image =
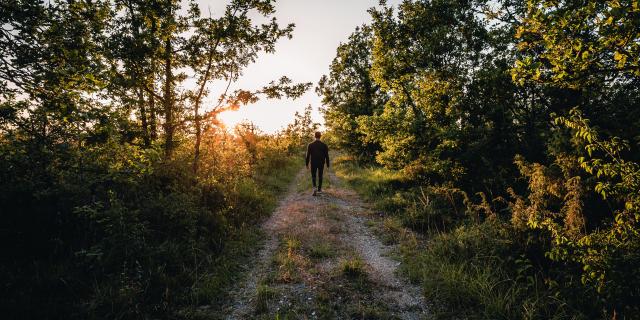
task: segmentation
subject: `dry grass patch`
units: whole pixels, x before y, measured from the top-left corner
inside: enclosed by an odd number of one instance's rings
[[[357,257],[346,259],[342,259],[330,277],[318,287],[315,304],[319,319],[397,319],[392,316],[388,306],[384,301],[380,301],[377,297],[376,291],[379,290],[374,283],[370,280],[366,270],[365,264],[361,258]]]
[[[300,275],[304,273],[308,265],[308,261],[301,253],[301,243],[298,239],[291,237],[286,237],[283,242],[280,249],[275,256],[275,261],[278,266],[278,273],[277,280],[286,283],[292,282],[300,280]]]
[[[256,290],[256,302],[255,311],[257,314],[267,312],[269,309],[269,305],[273,299],[277,296],[277,290],[266,285],[259,285]]]
[[[352,278],[358,278],[366,275],[365,265],[361,258],[355,257],[356,258],[351,258],[341,261],[340,265],[340,269],[343,275]]]
[[[311,243],[308,248],[309,256],[314,259],[320,259],[331,258],[336,256],[336,249],[334,245],[328,241],[317,240]]]

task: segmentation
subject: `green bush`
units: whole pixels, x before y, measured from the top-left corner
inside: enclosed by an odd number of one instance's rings
[[[434,301],[434,310],[437,318],[502,319],[585,319],[603,317],[603,310],[598,303],[592,303],[598,299],[595,291],[585,286],[576,278],[571,278],[577,271],[570,264],[554,262],[545,257],[545,253],[550,249],[544,233],[523,232],[513,226],[507,218],[488,211],[492,208],[481,205],[474,205],[462,191],[449,187],[433,187],[394,189],[390,187],[386,192],[387,197],[402,197],[403,204],[396,206],[392,218],[385,218],[382,223],[385,238],[399,239],[403,258],[402,270],[413,282],[422,283],[428,301]],[[372,197],[378,189],[367,185],[379,182],[384,185],[385,181],[371,181],[358,185],[372,176],[370,172],[378,170],[384,172],[389,169],[369,168],[360,168],[341,158],[337,169],[339,174],[366,197],[374,201],[378,208],[390,203],[381,196]],[[399,220],[404,226],[426,234],[428,239],[424,246],[402,240],[400,226],[394,226],[391,222]],[[384,175],[389,178],[396,175],[390,172]]]
[[[2,263],[3,297],[1,305],[7,317],[37,318],[60,315],[69,318],[132,318],[178,314],[184,310],[200,304],[215,304],[223,298],[225,286],[232,284],[243,255],[239,249],[246,253],[257,240],[254,225],[273,210],[278,195],[285,189],[301,162],[289,153],[273,150],[278,146],[265,143],[260,153],[262,160],[244,173],[228,176],[223,179],[207,179],[194,175],[179,154],[173,162],[161,162],[155,149],[144,150],[115,142],[100,148],[58,151],[51,159],[43,155],[11,152],[3,153],[0,171],[0,205],[3,209],[4,240],[16,243]],[[19,149],[21,145],[0,144],[0,148],[11,150]],[[39,162],[35,171],[28,163]],[[25,308],[36,304],[39,308]]]

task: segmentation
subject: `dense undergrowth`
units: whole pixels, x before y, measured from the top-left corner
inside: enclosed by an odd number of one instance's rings
[[[401,244],[402,271],[413,281],[422,285],[435,317],[441,319],[459,318],[478,319],[583,319],[606,318],[599,304],[596,289],[583,286],[579,278],[572,278],[571,265],[549,261],[544,258],[544,252],[549,249],[535,234],[527,234],[514,228],[508,218],[495,216],[491,218],[479,220],[474,213],[481,208],[466,207],[462,195],[436,188],[419,186],[404,178],[400,172],[379,167],[358,165],[354,158],[342,155],[334,161],[338,175],[373,204],[383,218],[378,224],[382,236],[386,241]],[[418,243],[404,231],[405,227],[426,236],[425,243]]]
[[[45,157],[36,167],[20,153],[3,153],[3,164],[0,202],[3,209],[3,241],[14,244],[5,251],[2,266],[2,311],[8,318],[134,318],[152,315],[174,317],[184,313],[199,305],[215,305],[223,296],[225,288],[234,280],[243,257],[250,253],[259,236],[254,226],[274,208],[277,197],[286,187],[301,164],[298,153],[290,153],[276,141],[285,137],[262,136],[255,152],[256,163],[252,164],[247,149],[233,137],[211,136],[211,143],[232,145],[232,150],[211,148],[212,153],[205,153],[202,174],[197,177],[192,174],[187,161],[162,162],[154,159],[155,149],[142,151],[134,147],[95,149],[78,155],[63,153],[68,156],[62,168]],[[57,151],[55,159],[63,154]]]

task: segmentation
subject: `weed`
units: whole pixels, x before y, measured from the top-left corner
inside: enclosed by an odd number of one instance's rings
[[[266,285],[259,285],[256,290],[256,305],[255,310],[257,314],[267,312],[269,308],[269,304],[275,297],[278,292],[274,289]]]
[[[348,277],[353,278],[359,278],[367,274],[366,273],[363,261],[358,257],[349,259],[343,260],[340,265],[340,269],[343,274]]]
[[[233,238],[229,239],[225,248],[215,259],[214,267],[207,270],[207,273],[202,273],[199,277],[200,281],[196,282],[192,291],[191,304],[198,305],[215,301],[220,301],[226,293],[226,288],[231,285],[237,280],[242,268],[249,260],[251,249],[256,247],[261,237],[260,233],[255,226],[239,231]]]
[[[349,311],[350,315],[352,319],[372,319],[370,320],[379,319],[392,319],[388,312],[384,310],[382,306],[378,305],[372,305],[360,303],[351,307]]]
[[[399,242],[401,238],[405,231],[400,220],[396,218],[392,217],[385,217],[382,222],[382,237],[383,243],[388,244],[395,244]]]
[[[309,257],[317,259],[330,258],[335,256],[336,252],[332,245],[325,241],[314,241],[309,247]]]
[[[288,237],[284,239],[284,244],[276,255],[275,259],[279,269],[278,278],[279,280],[285,282],[291,282],[297,279],[297,268],[303,268],[306,264],[305,258],[298,253],[301,246],[301,242],[293,237]]]

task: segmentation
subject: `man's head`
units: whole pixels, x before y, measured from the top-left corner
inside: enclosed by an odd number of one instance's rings
[[[315,137],[316,139],[320,139],[321,138],[321,134],[318,130],[316,133],[315,131]]]

